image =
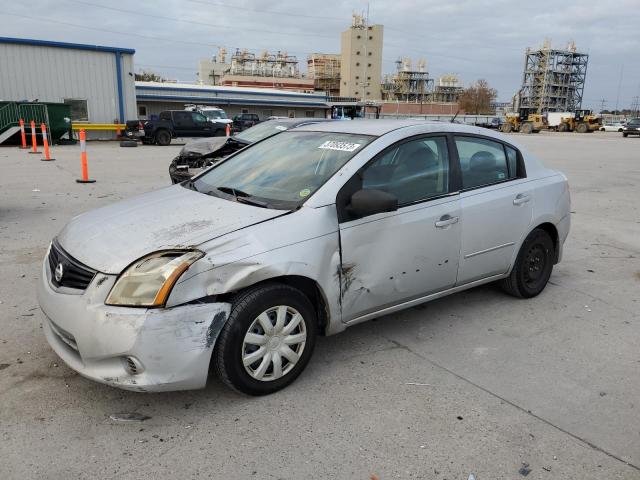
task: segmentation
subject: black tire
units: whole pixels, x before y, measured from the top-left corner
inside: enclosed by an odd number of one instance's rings
[[[155,143],[158,145],[162,146],[166,146],[170,145],[171,141],[171,135],[169,131],[164,129],[162,129],[155,133]]]
[[[589,131],[588,127],[586,123],[579,123],[576,127],[576,129],[575,129],[577,133],[586,133]]]
[[[255,396],[268,394],[278,391],[293,382],[306,366],[314,349],[317,332],[317,315],[309,299],[300,291],[287,285],[276,283],[267,283],[247,290],[239,294],[233,301],[230,316],[218,337],[211,360],[212,368],[226,385],[242,393]],[[293,308],[300,313],[306,334],[306,339],[299,358],[291,370],[276,379],[263,381],[253,378],[248,372],[243,363],[242,357],[245,352],[244,339],[250,328],[259,315],[278,305],[285,305]],[[274,369],[273,364],[268,367]]]
[[[133,140],[121,140],[120,143],[120,147],[137,147],[138,145],[137,141]]]
[[[510,133],[512,130],[512,124],[508,122],[506,123],[504,123],[501,127],[501,131],[504,133]]]
[[[618,129],[618,132],[623,132],[623,129]]]
[[[530,134],[534,132],[533,124],[529,122],[524,122],[521,127],[521,132],[525,134]]]
[[[541,229],[534,229],[527,237],[521,247],[511,274],[500,283],[503,290],[507,293],[516,297],[523,298],[535,297],[544,290],[552,272],[555,256],[555,248],[552,240],[548,233]]]
[[[567,132],[569,129],[569,127],[567,123],[563,122],[559,124],[557,128],[558,132]]]
[[[626,137],[624,138],[628,137],[628,133],[624,132],[623,133],[623,137]]]

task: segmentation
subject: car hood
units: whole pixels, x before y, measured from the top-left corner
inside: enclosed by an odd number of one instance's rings
[[[211,153],[223,147],[227,141],[227,137],[208,137],[191,142],[190,142],[183,147],[180,152],[180,156],[186,155],[190,156],[197,155],[203,155]]]
[[[63,249],[80,262],[103,273],[117,274],[136,259],[155,251],[166,249],[195,247],[204,242],[226,234],[288,213],[287,211],[262,208],[230,201],[193,191],[179,185],[174,185],[106,206],[77,216],[67,224],[57,238]]]

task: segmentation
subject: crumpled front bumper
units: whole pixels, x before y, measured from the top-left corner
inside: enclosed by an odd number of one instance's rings
[[[48,343],[64,362],[84,377],[106,384],[128,390],[150,392],[194,389],[206,386],[212,352],[217,336],[229,315],[230,303],[209,303],[189,304],[170,308],[152,309],[106,306],[104,301],[117,276],[98,273],[84,292],[56,288],[51,284],[49,268],[45,259],[38,287],[38,300],[46,318],[43,326]],[[131,362],[137,366],[137,373],[132,373]]]

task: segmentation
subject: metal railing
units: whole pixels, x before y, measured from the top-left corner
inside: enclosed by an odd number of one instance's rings
[[[47,127],[47,135],[49,143],[52,144],[50,122],[49,124],[48,110],[46,105],[42,104],[28,103],[30,104],[18,104],[18,117],[23,119],[25,123],[25,128],[29,133],[30,123],[33,120],[36,126],[36,134],[41,136],[40,130],[40,126],[43,122]]]
[[[8,128],[14,126],[18,126],[19,122],[19,118],[18,107],[16,103],[12,102],[0,107],[0,134]]]

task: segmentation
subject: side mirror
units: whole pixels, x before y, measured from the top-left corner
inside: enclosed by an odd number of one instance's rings
[[[379,213],[395,211],[398,209],[398,199],[393,195],[382,190],[370,189],[362,189],[357,191],[351,196],[351,200],[348,209],[351,214],[359,218]]]

